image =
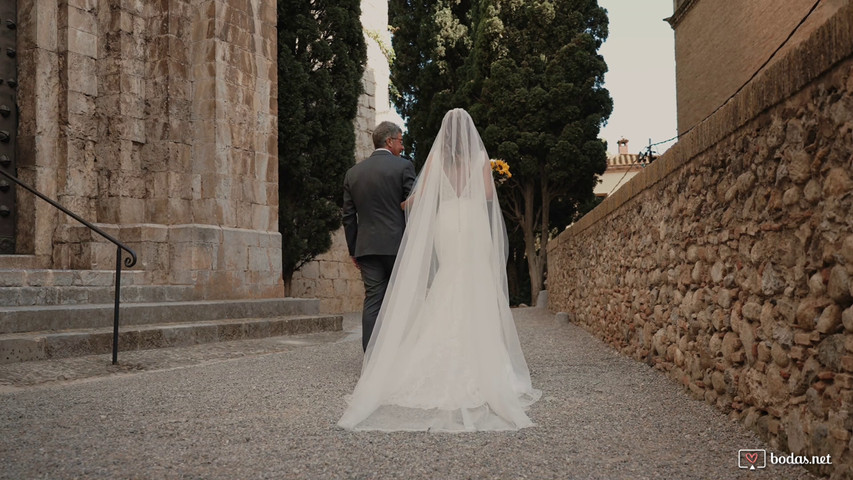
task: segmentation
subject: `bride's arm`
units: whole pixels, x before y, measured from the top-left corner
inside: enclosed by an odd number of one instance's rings
[[[487,158],[484,163],[483,172],[483,177],[485,192],[486,197],[487,201],[492,201],[494,197],[494,182],[492,176],[491,163],[489,159]]]
[[[425,165],[421,172],[417,176],[414,186],[410,194],[400,205],[401,209],[404,210],[411,207],[415,200],[415,196],[418,190],[422,190],[420,183],[422,179],[426,177],[431,167],[431,156],[426,159]]]

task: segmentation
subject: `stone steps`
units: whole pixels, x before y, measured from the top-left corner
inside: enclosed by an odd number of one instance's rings
[[[7,287],[32,287],[55,286],[110,286],[114,285],[115,270],[72,270],[50,269],[0,268],[0,286]],[[145,282],[146,272],[141,270],[131,270],[123,269],[122,274],[122,285],[133,285]]]
[[[115,272],[111,270],[105,271],[100,270],[0,269],[0,306],[25,306],[70,305],[113,303],[115,296]],[[165,302],[194,300],[197,293],[194,285],[160,285],[150,284],[144,271],[129,271],[122,271],[122,282],[120,292],[120,302]]]
[[[319,301],[312,299],[281,298],[277,299],[200,301],[147,303],[122,303],[120,307],[120,326],[172,323],[247,318],[264,318],[293,315],[317,315],[319,311]],[[19,307],[0,307],[0,334],[41,331],[109,327],[113,326],[114,304],[106,304],[74,305],[58,305]]]
[[[293,315],[267,318],[249,318],[152,324],[148,325],[130,325],[119,329],[118,356],[120,362],[122,352],[126,351],[173,347],[182,347],[206,343],[342,330],[342,316],[320,315]],[[93,328],[70,330],[25,332],[0,335],[0,364],[110,353],[112,349],[113,327]]]
[[[341,330],[342,316],[319,315],[319,299],[276,298],[271,299],[125,303],[120,305],[119,351],[192,345],[212,342],[316,332]],[[6,363],[104,353],[111,352],[114,303],[96,304],[71,305],[0,306],[0,363]]]
[[[2,287],[2,295],[0,295],[0,306],[22,306],[73,305],[113,303],[115,298],[115,286],[45,286],[43,287]],[[193,299],[195,291],[194,287],[186,286],[122,285],[119,293],[121,303],[139,303],[184,301]]]

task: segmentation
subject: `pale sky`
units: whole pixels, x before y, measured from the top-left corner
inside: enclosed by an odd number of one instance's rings
[[[605,75],[605,86],[613,97],[614,107],[607,125],[601,129],[600,137],[607,141],[609,153],[618,152],[617,140],[624,137],[629,140],[629,153],[638,153],[649,144],[649,138],[655,143],[677,136],[674,46],[674,31],[663,19],[673,14],[673,0],[599,0],[599,5],[608,10],[609,20],[609,37],[600,50],[608,65],[608,71]],[[676,142],[672,141],[655,147],[658,153],[662,153]]]

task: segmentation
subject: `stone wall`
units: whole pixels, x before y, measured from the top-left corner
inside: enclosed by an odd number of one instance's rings
[[[249,298],[282,296],[280,236],[277,225],[277,93],[275,3],[258,0],[175,0],[168,2],[144,2],[133,0],[69,0],[65,2],[19,0],[20,118],[18,176],[139,251],[139,266],[150,284],[194,285],[197,298]],[[115,262],[115,248],[43,202],[22,194],[18,206],[18,252],[31,258],[29,268],[78,269],[111,269]]]
[[[850,3],[702,124],[680,139],[679,143],[549,245],[549,293],[551,310],[569,312],[570,318],[622,352],[663,371],[699,399],[703,399],[762,435],[772,446],[801,455],[831,455],[833,465],[809,468],[840,479],[853,477],[853,281],[853,7]]]
[[[354,265],[349,256],[342,228],[333,234],[333,246],[328,252],[317,257],[315,261],[310,262],[295,273],[293,279],[291,296],[298,298],[318,298],[320,302],[320,312],[325,313],[341,313],[362,311],[364,296],[364,290],[360,272]]]

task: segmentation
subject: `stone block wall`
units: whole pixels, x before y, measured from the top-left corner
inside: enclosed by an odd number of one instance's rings
[[[850,3],[705,122],[680,139],[679,143],[549,245],[549,293],[551,310],[568,312],[572,319],[620,351],[662,371],[693,393],[756,431],[773,446],[800,455],[831,455],[833,465],[809,468],[837,479],[853,475],[853,212],[853,7]]]
[[[320,313],[341,313],[361,311],[363,306],[364,290],[360,272],[354,265],[349,256],[345,240],[343,229],[339,229],[333,236],[333,244],[328,252],[317,257],[315,261],[310,262],[294,273],[291,296],[298,298],[316,298],[320,300]]]
[[[139,252],[139,266],[151,284],[193,285],[199,298],[244,298],[282,296],[280,236],[278,232],[276,17],[275,3],[258,0],[175,0],[167,2],[143,2],[132,0],[70,0],[66,2],[19,0],[20,118],[18,176]],[[33,267],[59,269],[110,269],[115,263],[115,247],[43,202],[22,193],[18,207],[19,253],[33,257]]]

